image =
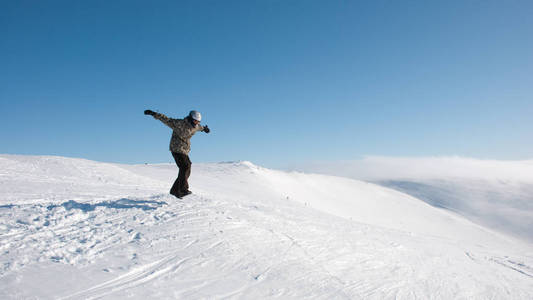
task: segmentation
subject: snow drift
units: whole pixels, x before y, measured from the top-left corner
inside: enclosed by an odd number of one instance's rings
[[[174,165],[119,165],[64,158],[0,155],[0,264],[0,299],[34,298],[49,299],[149,298],[153,299],[254,298],[380,299],[387,298],[411,299],[420,298],[512,298],[521,299],[533,297],[533,246],[477,225],[449,211],[436,208],[414,197],[378,185],[346,178],[270,170],[245,162],[194,164],[190,184],[194,194],[181,200],[166,194],[178,172]]]

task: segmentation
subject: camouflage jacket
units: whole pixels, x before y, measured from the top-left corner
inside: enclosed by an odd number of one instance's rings
[[[176,119],[170,118],[160,113],[155,113],[153,116],[154,118],[159,120],[172,129],[173,129],[173,133],[170,142],[169,150],[172,152],[182,153],[188,155],[190,151],[190,140],[194,134],[198,131],[203,131],[204,127],[200,125],[194,126],[187,118],[183,119]]]

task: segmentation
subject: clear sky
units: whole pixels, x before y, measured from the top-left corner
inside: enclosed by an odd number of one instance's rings
[[[167,149],[171,131],[161,123],[143,114],[143,109],[152,109],[174,117],[183,117],[192,109],[199,110],[212,130],[210,134],[198,133],[192,139],[191,159],[195,162],[246,160],[269,167],[279,167],[295,162],[357,159],[364,155],[425,156],[455,155],[495,159],[533,159],[533,1],[292,1],[284,0],[246,1],[0,1],[0,153],[73,156],[102,161],[127,163],[166,162],[173,160]]]

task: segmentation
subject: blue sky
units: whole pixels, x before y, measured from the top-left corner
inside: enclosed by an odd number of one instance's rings
[[[271,167],[316,160],[325,161],[357,159],[364,155],[425,156],[455,155],[495,159],[533,159],[532,114],[533,110],[533,5],[531,1],[266,1],[1,1],[0,6],[0,112],[0,153],[73,156],[102,161],[127,163],[166,162],[173,160],[167,148],[171,133],[166,126],[142,114],[144,109],[156,110],[172,117],[184,117],[192,108],[201,111],[212,131],[209,135],[199,133],[193,137],[191,159],[195,162],[245,160]]]

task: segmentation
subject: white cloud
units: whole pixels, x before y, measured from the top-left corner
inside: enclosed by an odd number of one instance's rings
[[[427,179],[460,178],[494,180],[507,180],[516,181],[533,182],[533,160],[515,161],[482,160],[469,158],[457,157],[424,157],[418,158],[396,157],[368,156],[361,160],[330,162],[314,162],[303,165],[294,166],[293,169],[311,172],[325,173],[366,180],[399,179]]]

